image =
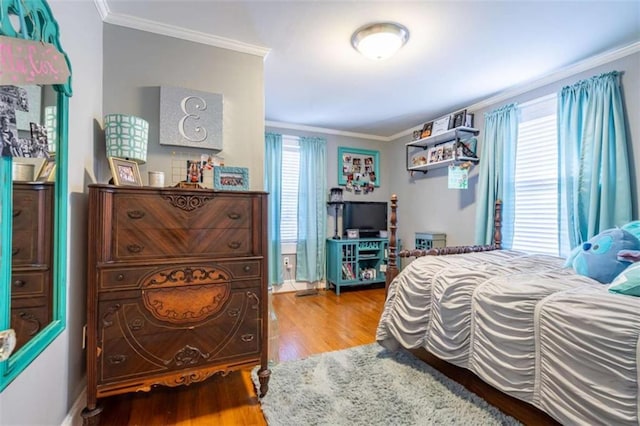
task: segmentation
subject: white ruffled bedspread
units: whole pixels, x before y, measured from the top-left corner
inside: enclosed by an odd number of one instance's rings
[[[391,284],[377,331],[377,342],[390,349],[423,347],[447,362],[469,369],[490,384],[506,393],[539,407],[563,424],[638,425],[639,414],[638,369],[640,322],[640,298],[608,293],[606,286],[563,267],[564,259],[503,250],[459,255],[421,257],[409,264]]]

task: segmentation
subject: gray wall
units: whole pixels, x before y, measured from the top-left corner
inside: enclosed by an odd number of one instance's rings
[[[399,237],[403,239],[405,247],[413,247],[414,233],[427,230],[447,233],[447,245],[474,244],[477,179],[478,167],[473,168],[470,174],[468,190],[447,190],[447,168],[429,171],[426,175],[419,174],[412,177],[405,170],[405,143],[410,142],[410,135],[391,142],[389,167],[394,171],[390,176],[389,186],[398,196]],[[536,98],[559,91],[563,86],[570,85],[580,80],[613,70],[624,71],[621,79],[627,117],[629,151],[632,174],[634,217],[637,218],[640,211],[640,195],[638,171],[634,165],[640,164],[640,95],[640,53],[636,53],[588,70],[479,110],[475,111],[475,126],[480,130],[479,143],[479,155],[482,162],[482,135],[484,124],[484,113],[511,102],[523,103]]]
[[[0,394],[0,425],[42,425],[61,424],[76,399],[84,387],[84,352],[81,346],[82,326],[85,322],[85,305],[86,223],[86,185],[90,182],[94,167],[93,141],[96,136],[94,120],[100,120],[102,113],[102,22],[93,1],[49,1],[53,13],[60,26],[61,42],[71,61],[73,74],[73,96],[70,100],[69,135],[69,233],[67,311],[67,328],[39,357]]]
[[[165,171],[166,184],[170,184],[172,158],[180,157],[184,154],[198,156],[202,153],[216,153],[214,151],[163,145],[159,145],[160,86],[173,86],[223,95],[223,149],[221,153],[225,160],[225,166],[249,167],[250,189],[263,190],[264,132],[264,69],[262,57],[113,25],[104,24],[104,112],[136,115],[148,121],[150,126],[147,163],[140,166],[143,183],[147,183],[147,171]],[[102,153],[98,179],[105,183],[111,176],[104,153],[104,145],[101,140],[96,148]]]

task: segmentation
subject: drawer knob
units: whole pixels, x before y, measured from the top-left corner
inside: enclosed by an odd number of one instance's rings
[[[132,253],[140,253],[144,248],[144,247],[139,245],[133,244],[129,245],[128,244],[127,249]]]
[[[19,280],[15,280],[13,284],[17,287],[24,287],[26,283],[25,281],[21,280],[17,279]]]
[[[143,328],[144,324],[144,321],[141,319],[137,318],[132,321],[129,326],[132,331],[138,331]]]
[[[246,334],[241,336],[241,340],[244,342],[250,342],[254,340],[254,335],[252,334]]]
[[[145,216],[145,212],[138,210],[130,210],[132,211],[127,211],[127,214],[129,218],[134,219],[140,219],[144,217]]]
[[[124,279],[124,275],[122,274],[118,274],[116,278],[117,281],[123,281]]]
[[[228,213],[228,217],[233,220],[236,220],[240,218],[241,216],[241,214],[240,213],[232,212],[230,213]]]
[[[244,273],[245,272],[249,272],[251,271],[251,267],[249,265],[245,265],[243,268]]]
[[[15,209],[12,214],[14,218],[20,215],[22,211],[22,209]]]
[[[241,243],[237,241],[233,241],[233,242],[228,243],[228,247],[232,249],[236,249],[240,248],[241,244]]]
[[[123,363],[127,360],[127,356],[122,354],[118,354],[120,355],[116,355],[108,356],[107,358],[108,362],[113,365],[118,365]]]

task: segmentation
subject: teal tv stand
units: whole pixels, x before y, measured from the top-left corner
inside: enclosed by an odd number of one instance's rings
[[[341,287],[366,285],[377,283],[384,283],[388,256],[388,238],[361,238],[359,239],[327,239],[327,288],[335,287],[336,295],[340,294]]]

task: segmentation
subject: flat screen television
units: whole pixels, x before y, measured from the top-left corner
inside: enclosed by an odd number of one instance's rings
[[[361,238],[374,237],[378,237],[380,230],[387,230],[387,202],[370,202],[350,201],[344,203],[343,216],[343,234],[346,235],[346,229],[357,229]]]

